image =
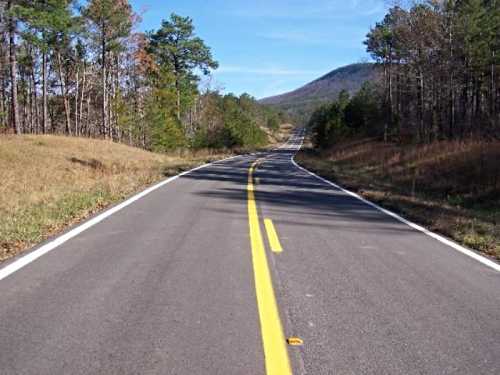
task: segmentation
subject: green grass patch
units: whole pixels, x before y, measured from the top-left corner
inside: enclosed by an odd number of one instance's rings
[[[0,253],[0,260],[8,259],[12,253],[16,253],[19,247],[23,248],[40,242],[49,235],[57,232],[69,224],[77,222],[108,205],[124,197],[120,195],[112,195],[110,192],[102,189],[91,192],[86,192],[70,193],[56,201],[38,204],[28,208],[20,210],[13,215],[5,215],[3,219],[0,223],[0,235],[1,241],[0,246],[2,250]]]

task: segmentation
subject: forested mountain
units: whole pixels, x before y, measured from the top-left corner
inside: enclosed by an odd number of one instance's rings
[[[163,20],[160,27],[147,33],[133,31],[141,20],[127,0],[90,0],[80,4],[75,0],[22,1],[0,0],[0,133],[31,134],[60,134],[109,139],[156,151],[162,151],[182,147],[214,147],[255,146],[265,143],[266,133],[263,128],[270,126],[278,127],[278,114],[260,104],[248,95],[237,96],[219,94],[216,90],[200,89],[200,80],[219,66],[210,49],[196,33],[192,18],[172,14]]]
[[[366,85],[352,98],[344,95],[328,105],[318,109],[308,123],[315,136],[316,144],[326,149],[343,138],[363,135],[382,136],[385,141],[394,140],[428,143],[443,140],[481,138],[492,140],[500,138],[500,0],[435,1],[417,2],[407,8],[393,6],[381,21],[376,23],[368,32],[365,42],[367,49],[383,73],[380,82],[375,85]]]
[[[317,79],[291,92],[271,97],[265,98],[260,100],[261,103],[273,106],[285,111],[296,118],[299,121],[307,119],[314,110],[320,105],[335,100],[340,92],[344,90],[354,95],[362,86],[365,82],[377,80],[377,70],[374,64],[366,63],[358,63],[349,65],[336,69]]]

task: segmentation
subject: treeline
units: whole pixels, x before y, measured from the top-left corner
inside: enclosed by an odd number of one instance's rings
[[[195,33],[192,19],[173,14],[156,30],[146,33],[133,31],[140,19],[127,0],[89,0],[83,7],[71,0],[42,0],[34,1],[0,1],[0,132],[40,134],[51,133],[106,138],[153,150],[162,151],[180,147],[224,147],[261,145],[266,141],[265,127],[276,128],[281,119],[279,113],[259,105],[256,100],[245,94],[239,98],[230,95],[223,96],[209,88],[200,91],[201,76],[208,76],[218,66],[209,48]]]
[[[380,90],[376,83],[365,83],[359,91],[351,98],[346,90],[341,91],[337,100],[329,104],[324,105],[315,110],[308,121],[307,126],[312,132],[312,139],[315,146],[325,149],[342,140],[356,136],[378,136],[383,128],[384,120],[383,106],[380,97]]]
[[[329,109],[321,108],[312,116],[310,125],[316,128],[318,142],[328,144],[338,135],[368,133],[394,139],[424,142],[446,139],[461,139],[473,137],[500,138],[500,0],[430,0],[417,2],[407,9],[399,6],[392,7],[382,21],[376,24],[370,31],[365,42],[368,51],[376,61],[381,71],[381,82],[368,85],[346,105],[341,99]]]

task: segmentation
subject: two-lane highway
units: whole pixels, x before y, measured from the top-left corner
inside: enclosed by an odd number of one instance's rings
[[[500,273],[406,225],[300,169],[290,160],[302,141],[296,134],[286,147],[273,151],[222,161],[187,174],[155,190],[74,237],[0,281],[0,374],[7,374],[296,374],[500,374]],[[289,346],[285,339],[293,337],[303,340],[302,346]]]

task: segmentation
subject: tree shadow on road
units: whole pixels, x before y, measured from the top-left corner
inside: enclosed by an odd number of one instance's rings
[[[259,208],[263,208],[275,218],[289,225],[319,227],[334,230],[340,228],[344,231],[357,232],[410,233],[417,233],[412,229],[357,199],[312,176],[293,165],[290,161],[292,153],[288,151],[276,151],[269,157],[260,163],[253,175],[256,186],[256,198]],[[225,163],[217,163],[211,166],[183,176],[183,178],[202,181],[218,181],[222,184],[215,184],[212,189],[200,191],[196,193],[207,198],[215,198],[232,201],[237,200],[246,202],[249,167],[256,158],[247,158],[237,162]]]

